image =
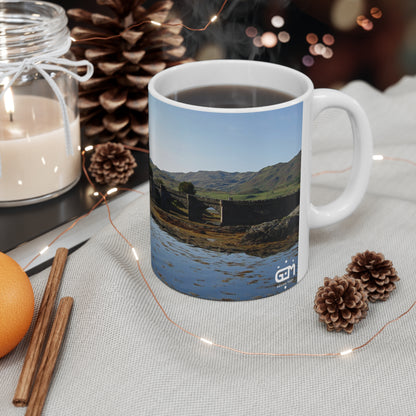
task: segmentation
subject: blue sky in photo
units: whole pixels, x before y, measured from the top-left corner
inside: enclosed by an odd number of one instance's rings
[[[302,120],[302,103],[276,110],[241,114],[217,113],[211,113],[180,108],[158,101],[150,96],[149,100],[150,156],[154,164],[160,169],[171,172],[195,172],[200,170],[215,171],[237,172],[258,171],[264,167],[291,160],[301,150]]]

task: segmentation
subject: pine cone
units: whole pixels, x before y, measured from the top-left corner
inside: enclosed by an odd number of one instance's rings
[[[348,275],[357,279],[360,279],[368,295],[368,299],[372,302],[379,300],[385,301],[389,298],[390,294],[396,287],[394,282],[400,280],[394,267],[390,260],[386,260],[383,254],[368,250],[362,253],[358,253],[352,257],[352,262],[347,266],[346,270]]]
[[[91,162],[88,169],[98,184],[106,184],[112,186],[120,184],[125,184],[128,180],[130,176],[134,173],[134,169],[137,165],[135,160],[130,151],[130,150],[124,148],[123,144],[119,143],[110,143],[96,145],[95,150],[90,160]]]
[[[351,333],[354,325],[366,317],[368,309],[367,299],[367,295],[360,281],[351,277],[345,276],[340,277],[336,276],[332,279],[326,277],[324,280],[324,285],[319,288],[316,294],[314,308],[316,312],[320,315],[320,321],[324,322],[327,326],[327,330],[339,332],[343,330],[348,333]]]
[[[84,25],[72,28],[71,34],[77,41],[72,51],[78,59],[87,59],[95,66],[94,77],[80,85],[79,104],[82,123],[85,127],[85,133],[96,144],[110,141],[119,142],[133,146],[139,144],[146,147],[148,143],[148,101],[147,86],[152,76],[166,68],[187,61],[183,58],[187,48],[183,45],[183,38],[180,34],[182,29],[180,19],[168,17],[174,2],[169,0],[158,1],[147,9],[143,6],[144,0],[97,0],[98,5],[109,6],[113,12],[111,16],[86,11],[82,9],[68,9],[68,16]],[[134,24],[151,20],[172,25],[163,27],[148,23],[129,29]],[[115,37],[105,40],[87,40],[93,37],[111,37]]]

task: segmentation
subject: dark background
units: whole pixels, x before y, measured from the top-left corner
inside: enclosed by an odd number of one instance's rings
[[[316,87],[333,87],[337,88],[354,79],[362,79],[382,90],[398,81],[404,74],[414,74],[416,70],[416,0],[229,0],[219,19],[204,32],[182,31],[189,56],[197,59],[220,58],[234,58],[264,60],[284,64],[302,71],[311,77]],[[218,11],[224,0],[176,0],[172,11],[190,27],[202,27]],[[336,42],[330,46],[334,55],[329,59],[319,56],[313,56],[313,66],[306,66],[301,62],[305,55],[309,55],[309,45],[305,38],[308,33],[317,34],[320,43],[324,34],[331,34]],[[290,34],[290,40],[287,44],[280,42],[274,47],[270,48],[253,46],[253,39],[246,35],[245,31],[248,26],[256,27],[259,37],[265,32],[273,32],[277,37],[282,30]],[[56,2],[67,8],[83,8],[90,11],[105,14],[111,13],[110,9],[104,6],[98,6],[95,0],[65,0]],[[276,15],[284,17],[285,23],[283,27],[277,28],[272,25],[271,18]],[[359,15],[368,19],[367,30],[356,22]],[[155,1],[144,1],[146,7]],[[377,8],[381,12],[375,13],[373,8]]]

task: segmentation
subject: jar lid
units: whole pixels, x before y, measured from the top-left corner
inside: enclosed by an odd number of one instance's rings
[[[44,54],[53,55],[56,50],[56,56],[60,56],[64,54],[69,50],[70,44],[70,35],[67,26],[68,21],[65,10],[60,5],[42,1],[32,1],[8,0],[6,1],[0,1],[0,61],[11,62]]]

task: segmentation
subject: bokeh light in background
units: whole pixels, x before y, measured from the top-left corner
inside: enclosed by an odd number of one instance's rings
[[[365,0],[333,0],[330,11],[330,19],[334,27],[339,30],[346,31],[351,30],[354,28],[357,16],[363,13],[365,9]]]
[[[251,26],[250,26],[245,29],[245,33],[248,37],[253,38],[257,35],[258,31],[255,27]]]
[[[276,28],[280,28],[284,26],[285,22],[284,18],[281,16],[277,15],[272,17],[271,22],[272,26],[274,26]]]
[[[263,46],[263,44],[261,36],[256,36],[253,40],[253,45],[259,48]]]
[[[371,16],[376,19],[380,19],[382,16],[382,11],[377,7],[372,7],[370,11]]]
[[[365,21],[362,26],[364,30],[365,30],[369,31],[373,29],[374,25],[370,20],[365,20]]]
[[[334,53],[332,49],[329,47],[325,47],[321,54],[325,59],[329,59],[333,57]]]
[[[306,41],[310,44],[313,45],[317,43],[318,41],[318,36],[314,33],[308,33],[306,37]]]
[[[335,39],[333,35],[329,34],[324,34],[322,38],[324,44],[328,46],[330,46],[334,44],[335,43]]]
[[[265,32],[261,37],[261,41],[264,47],[265,46],[267,48],[272,48],[276,46],[278,42],[278,38],[276,34],[272,32]]]
[[[362,27],[363,29],[368,31],[372,30],[374,26],[373,22],[369,19],[362,15],[361,15],[357,17],[356,21],[357,25]]]
[[[311,67],[314,63],[314,59],[313,57],[309,55],[305,55],[304,57],[303,55],[302,61],[303,65],[305,65],[307,67]]]
[[[316,87],[326,87],[341,86],[354,79],[363,79],[381,90],[398,81],[404,74],[416,74],[416,0],[229,0],[218,19],[204,32],[181,31],[188,55],[196,59],[208,59],[225,58],[262,60],[283,64],[304,72],[311,77]],[[222,5],[223,0],[174,0],[173,13],[190,27],[203,27]],[[96,0],[59,0],[65,8],[83,8],[92,12],[103,13],[104,8],[97,5]],[[147,8],[158,0],[147,0],[142,4]]]
[[[314,49],[316,55],[322,55],[324,52],[326,48],[325,47],[322,43],[316,43],[318,44],[313,45]]]
[[[287,43],[289,42],[291,38],[289,33],[285,31],[282,31],[278,33],[278,40],[283,43]]]
[[[314,45],[310,45],[309,50],[308,50],[311,55],[316,56],[318,55],[318,53],[316,49],[316,44],[312,44]]]

